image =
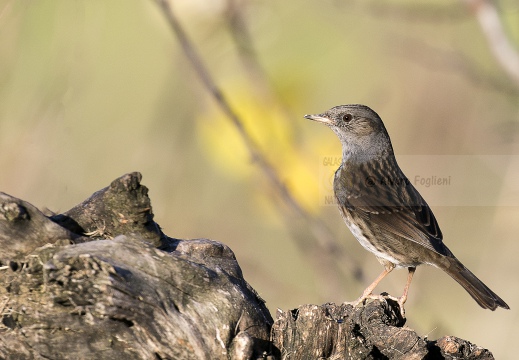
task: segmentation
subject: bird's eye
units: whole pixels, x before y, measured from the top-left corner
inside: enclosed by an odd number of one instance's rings
[[[349,113],[347,113],[342,116],[342,120],[347,123],[349,123],[353,118],[353,116]]]

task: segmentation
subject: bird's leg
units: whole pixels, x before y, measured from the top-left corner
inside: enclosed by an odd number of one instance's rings
[[[393,266],[386,266],[383,272],[366,288],[361,296],[356,300],[352,302],[345,302],[345,304],[350,304],[354,306],[355,307],[359,304],[364,302],[366,299],[371,298],[381,298],[378,296],[373,296],[372,293],[375,288],[381,280],[393,270],[395,266],[391,264]]]
[[[392,296],[388,295],[384,297],[389,298],[395,301],[399,304],[400,312],[403,318],[405,318],[405,312],[404,305],[407,300],[409,287],[416,269],[415,267],[408,267],[408,275],[406,284],[402,295],[400,298],[396,298]]]
[[[398,302],[400,305],[402,309],[403,307],[403,306],[406,301],[408,296],[408,292],[410,285],[411,282],[416,269],[415,267],[409,267],[408,270],[408,276],[406,284],[404,290],[403,295],[399,298]]]

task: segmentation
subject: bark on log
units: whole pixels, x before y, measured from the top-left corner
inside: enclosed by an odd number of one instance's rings
[[[455,337],[447,336],[435,341],[429,341],[417,335],[414,330],[404,326],[406,320],[401,317],[398,304],[390,299],[386,301],[375,300],[362,307],[354,308],[350,305],[325,304],[321,306],[313,305],[304,305],[294,310],[286,312],[279,312],[272,329],[272,340],[282,359],[402,359],[482,359],[489,360],[494,358],[490,351]]]
[[[146,188],[140,184],[140,174],[127,174],[65,214],[48,218],[28,203],[2,193],[0,222],[2,270],[0,296],[3,329],[0,334],[0,358],[7,359],[205,359],[260,358],[269,348],[268,338],[272,319],[262,300],[245,281],[232,251],[226,245],[205,239],[186,241],[167,238],[154,223]]]
[[[0,359],[345,359],[402,359],[406,358],[451,359],[492,359],[492,353],[460,339],[448,337],[433,342],[421,338],[412,330],[404,327],[397,308],[388,303],[375,301],[359,308],[326,304],[321,306],[305,305],[296,310],[280,312],[274,324],[264,302],[246,281],[231,249],[223,244],[206,239],[182,240],[167,237],[154,221],[146,186],[140,185],[141,175],[133,172],[115,180],[110,186],[95,193],[87,200],[63,214],[47,216],[25,201],[0,193]]]

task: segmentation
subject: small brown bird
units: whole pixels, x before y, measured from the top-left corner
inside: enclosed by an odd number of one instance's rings
[[[462,264],[452,253],[442,241],[442,234],[433,213],[423,198],[402,172],[397,163],[389,136],[381,119],[372,109],[363,105],[339,105],[319,115],[305,115],[305,118],[326,124],[336,133],[342,144],[342,164],[335,173],[334,182],[334,193],[344,220],[350,230],[363,247],[374,254],[385,269],[380,275],[353,304],[355,306],[369,298],[379,298],[371,294],[379,282],[396,267],[407,267],[409,272],[403,295],[399,298],[392,298],[399,303],[402,314],[412,278],[417,266],[423,264],[432,265],[444,271],[460,284],[475,300],[481,307],[494,310],[498,307],[509,309],[508,305]]]

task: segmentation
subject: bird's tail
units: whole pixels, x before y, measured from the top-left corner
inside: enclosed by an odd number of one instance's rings
[[[496,294],[491,290],[458,260],[454,258],[449,258],[450,266],[443,269],[466,290],[480,306],[487,309],[494,310],[498,307],[509,309],[509,306]]]

